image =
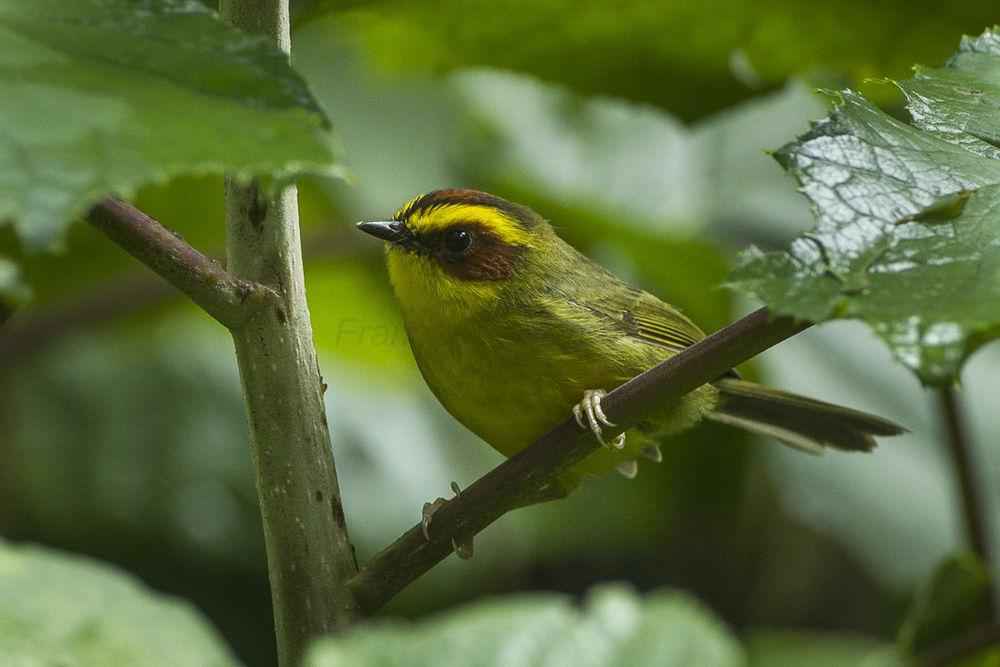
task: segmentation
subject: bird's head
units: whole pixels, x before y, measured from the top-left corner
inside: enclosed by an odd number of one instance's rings
[[[419,196],[403,206],[387,221],[358,223],[359,229],[385,241],[390,278],[404,309],[426,308],[430,310],[450,307],[473,311],[496,302],[518,277],[519,272],[552,235],[551,227],[529,208],[486,193],[467,189],[442,189]]]

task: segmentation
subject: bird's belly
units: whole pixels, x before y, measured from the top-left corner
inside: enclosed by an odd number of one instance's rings
[[[602,378],[598,365],[591,363],[588,372],[580,373],[581,360],[576,356],[538,342],[494,341],[487,343],[456,337],[447,338],[444,350],[429,350],[413,345],[414,355],[427,384],[450,414],[505,456],[511,456],[569,416],[573,405],[582,397],[584,389],[602,386],[610,382],[607,371]]]
[[[631,354],[625,354],[631,343],[625,340],[613,348],[620,353],[617,359],[609,358],[604,344],[605,354],[588,347],[584,341],[563,336],[544,336],[498,326],[483,328],[496,334],[485,339],[468,333],[424,332],[417,336],[410,335],[411,347],[418,365],[429,387],[451,415],[505,456],[512,456],[570,416],[574,405],[581,400],[585,389],[613,389],[657,362],[658,358],[649,354],[649,346],[642,346]],[[657,413],[653,419],[658,435],[690,427],[713,407],[716,400],[716,390],[708,384]],[[576,477],[596,476],[612,470],[617,462],[637,456],[644,446],[652,442],[646,434],[633,430],[627,434],[625,451],[599,450],[576,466],[573,471]],[[654,354],[665,357],[669,354],[658,349]],[[575,342],[569,345],[560,342],[567,339]]]

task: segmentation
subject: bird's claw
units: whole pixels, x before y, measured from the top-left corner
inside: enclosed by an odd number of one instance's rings
[[[439,497],[432,502],[424,503],[421,514],[422,514],[421,527],[425,540],[430,541],[429,529],[434,513],[448,502],[446,499]],[[472,558],[473,554],[473,541],[471,538],[462,542],[457,542],[453,537],[451,540],[454,552],[460,559],[466,560]],[[453,481],[450,486],[456,498],[461,499],[462,495],[461,489],[457,483]]]
[[[422,509],[421,516],[422,514],[421,526],[423,534],[426,540],[430,542],[429,530],[430,524],[434,513],[447,503],[446,499],[440,497],[432,502],[425,502]]]
[[[468,540],[460,543],[456,542],[455,538],[451,538],[451,542],[453,547],[453,550],[457,557],[463,560],[467,560],[472,558],[474,549],[473,542],[471,538]]]
[[[600,389],[594,390],[585,390],[583,398],[578,404],[574,405],[572,410],[575,419],[581,428],[589,428],[601,444],[606,448],[619,450],[624,448],[625,434],[620,434],[613,439],[611,443],[605,442],[601,425],[612,427],[617,426],[608,420],[601,406],[601,401],[606,394],[606,390]]]

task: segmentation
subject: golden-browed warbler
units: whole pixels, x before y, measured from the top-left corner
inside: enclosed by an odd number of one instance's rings
[[[401,306],[411,348],[424,379],[445,408],[459,421],[508,458],[563,421],[572,412],[582,427],[589,427],[602,443],[602,425],[610,425],[600,406],[601,397],[607,392],[706,336],[680,310],[623,281],[558,238],[552,226],[531,209],[486,193],[465,189],[445,189],[427,193],[408,202],[387,221],[358,223],[361,230],[385,241],[390,280]],[[873,415],[743,381],[733,372],[686,395],[675,404],[667,406],[577,465],[561,482],[567,491],[582,478],[616,469],[628,477],[635,476],[638,456],[659,460],[658,438],[706,418],[770,437],[803,450],[821,454],[825,447],[866,452],[874,446],[873,436],[900,434],[901,426]]]

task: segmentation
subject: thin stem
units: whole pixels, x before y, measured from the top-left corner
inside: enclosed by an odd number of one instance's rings
[[[268,286],[280,297],[275,308],[256,312],[253,318],[232,332],[238,361],[258,487],[268,561],[279,663],[288,667],[299,664],[310,639],[341,630],[358,616],[346,581],[358,571],[343,512],[322,396],[324,386],[318,367],[304,285],[296,190],[292,185],[270,198],[257,183],[243,184],[230,177],[226,179],[227,250],[229,270],[235,275]],[[219,10],[223,18],[244,31],[265,35],[288,53],[289,47],[287,0],[221,0]]]
[[[244,306],[251,297],[262,301],[273,295],[254,282],[236,278],[214,262],[190,246],[172,231],[127,203],[109,197],[95,205],[85,217],[88,222],[191,299],[227,328],[238,326],[245,318],[250,309]]]
[[[939,401],[947,432],[947,439],[959,484],[966,533],[971,549],[988,565],[991,559],[985,505],[979,490],[972,453],[956,390],[952,386],[939,389]],[[991,618],[997,619],[996,600],[991,586],[987,593]]]
[[[365,613],[373,613],[395,595],[452,552],[454,542],[461,543],[471,538],[505,513],[539,497],[558,477],[599,447],[590,432],[582,430],[570,416],[557,427],[487,474],[437,510],[430,525],[430,539],[426,539],[418,523],[364,566],[350,582],[356,602]],[[716,378],[729,369],[810,326],[784,318],[771,319],[767,309],[761,309],[719,331],[614,390],[601,403],[610,420],[619,425],[605,433],[609,438],[631,427],[652,410],[675,401],[692,390]]]

